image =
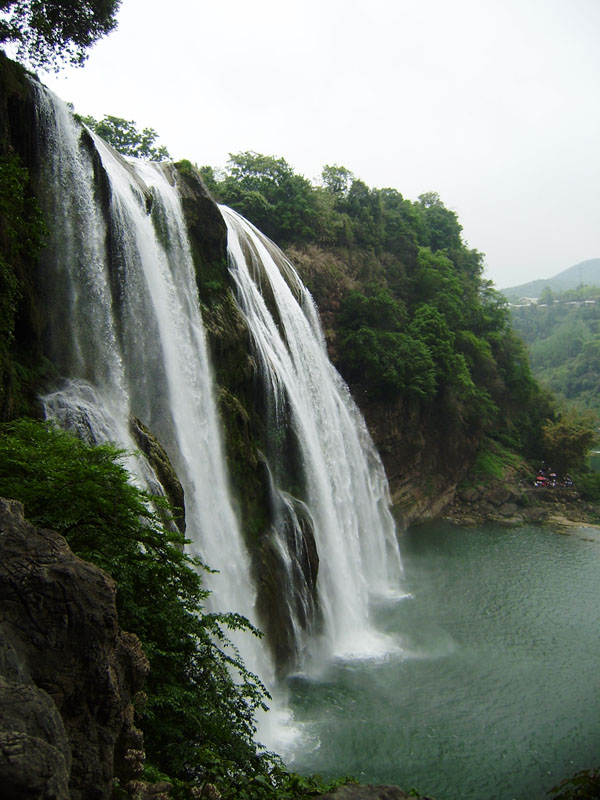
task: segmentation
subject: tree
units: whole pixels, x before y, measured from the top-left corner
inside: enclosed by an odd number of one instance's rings
[[[597,440],[596,421],[593,417],[571,411],[567,413],[558,414],[556,420],[548,420],[542,430],[543,436],[544,458],[559,474],[563,475],[570,470],[575,470],[583,468],[589,450]]]
[[[152,128],[144,128],[140,133],[134,120],[128,120],[108,115],[103,118],[100,122],[90,116],[81,117],[81,121],[94,131],[98,135],[123,155],[136,157],[152,161],[161,161],[170,159],[170,155],[164,144],[158,147],[154,146],[159,134]]]
[[[54,529],[64,536],[75,553],[107,570],[117,582],[117,607],[122,628],[138,635],[151,665],[144,689],[146,703],[139,709],[147,758],[146,775],[151,781],[167,777],[179,799],[205,796],[202,785],[213,784],[213,795],[228,800],[288,800],[325,794],[337,784],[325,784],[317,777],[305,777],[287,771],[276,756],[255,743],[254,711],[269,697],[259,680],[245,668],[226,631],[242,629],[259,633],[239,614],[207,612],[205,605],[208,593],[201,579],[206,566],[183,551],[184,537],[164,526],[161,515],[151,509],[158,502],[167,513],[168,504],[129,483],[129,475],[121,463],[125,453],[108,444],[91,447],[66,431],[61,431],[49,423],[24,418],[0,426],[0,495],[23,502],[27,518],[35,525]]]
[[[18,58],[36,67],[58,70],[62,62],[66,62],[80,67],[87,58],[87,50],[97,41],[116,27],[116,16],[121,0],[40,0],[0,0],[0,42],[15,42],[18,48]]]
[[[322,183],[331,193],[340,198],[346,196],[352,183],[355,179],[353,173],[345,167],[336,165],[325,165],[322,170],[321,175]]]
[[[551,305],[554,301],[555,295],[550,286],[546,286],[542,292],[539,299],[539,304],[544,305]]]
[[[262,155],[253,151],[247,151],[230,155],[225,178],[218,188],[223,201],[247,217],[267,235],[281,244],[315,238],[318,225],[317,193],[308,180],[295,172],[285,159]]]
[[[462,244],[461,237],[462,228],[455,213],[447,209],[436,192],[428,192],[419,196],[418,203],[423,212],[426,225],[428,241],[426,243],[434,252],[443,249],[460,249]]]

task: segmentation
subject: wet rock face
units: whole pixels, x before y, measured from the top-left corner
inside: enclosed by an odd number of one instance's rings
[[[144,424],[136,417],[132,415],[130,419],[130,431],[139,448],[146,456],[151,466],[154,470],[174,511],[174,522],[181,533],[185,535],[185,501],[183,487],[169,458],[164,448],[158,440]],[[169,519],[164,521],[169,526]]]
[[[106,573],[72,555],[64,538],[51,531],[36,529],[24,520],[21,504],[0,499],[0,709],[0,783],[3,799],[104,800],[110,798],[113,776],[128,780],[140,774],[143,738],[133,724],[132,696],[141,689],[149,666],[136,637],[119,630],[115,604],[115,584]]]

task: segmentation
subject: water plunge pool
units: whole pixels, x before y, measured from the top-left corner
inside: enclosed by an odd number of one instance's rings
[[[350,774],[362,783],[394,783],[406,789],[414,787],[441,800],[543,800],[552,786],[579,770],[600,764],[600,529],[574,528],[567,535],[537,526],[461,528],[434,522],[414,529],[401,536],[407,598],[375,609],[377,628],[397,638],[402,651],[379,660],[343,661],[328,665],[315,677],[295,676],[288,680],[292,710],[304,733],[289,765],[301,773],[316,772],[327,778]]]

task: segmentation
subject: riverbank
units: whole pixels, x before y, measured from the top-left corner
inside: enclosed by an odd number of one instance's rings
[[[600,527],[600,505],[583,500],[576,487],[542,487],[528,486],[521,482],[512,484],[504,483],[497,485],[487,485],[471,486],[457,490],[451,503],[445,508],[440,517],[460,525],[473,526],[488,522],[500,523],[510,525],[526,523],[546,523],[566,526],[585,525]]]

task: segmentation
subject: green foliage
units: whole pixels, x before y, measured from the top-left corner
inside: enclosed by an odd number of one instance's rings
[[[410,397],[431,397],[435,391],[435,368],[430,354],[426,346],[404,333],[398,332],[373,330],[363,326],[357,331],[349,331],[341,339],[342,361],[351,380],[364,384],[371,396],[381,399],[392,399],[400,393]]]
[[[303,776],[285,769],[275,757],[264,771],[243,775],[236,771],[233,764],[207,751],[203,754],[204,771],[202,780],[192,787],[188,782],[173,779],[154,770],[146,770],[145,778],[153,782],[167,778],[174,784],[171,800],[196,800],[204,790],[207,796],[211,796],[211,786],[217,788],[220,796],[226,800],[297,800],[304,798],[319,796],[332,791],[338,786],[353,781],[347,777],[328,782],[323,781],[319,775]]]
[[[69,0],[0,0],[0,42],[15,42],[18,46],[18,58],[34,66],[57,70],[61,63],[67,62],[72,65],[81,66],[87,58],[87,50],[97,41],[116,27],[116,14],[120,5],[120,0],[80,0],[76,2]]]
[[[325,165],[322,170],[321,175],[322,182],[329,192],[339,199],[347,196],[350,187],[354,180],[354,176],[352,172],[343,166],[333,165]]]
[[[576,472],[574,475],[574,482],[583,499],[596,503],[600,503],[600,473],[594,472]]]
[[[248,621],[236,615],[208,613],[205,608],[206,593],[200,576],[205,567],[182,551],[183,538],[164,527],[161,517],[151,506],[166,505],[128,483],[128,473],[121,464],[124,453],[109,445],[91,448],[72,435],[45,423],[24,419],[0,426],[0,495],[23,501],[27,517],[36,525],[51,528],[65,535],[75,553],[107,570],[118,583],[117,602],[121,627],[139,635],[152,668],[146,685],[147,702],[141,714],[149,762],[179,779],[203,779],[212,768],[206,753],[227,763],[233,780],[243,780],[272,768],[273,758],[257,752],[254,742],[254,709],[264,705],[266,694],[258,679],[246,670],[224,630],[250,629]]]
[[[581,287],[580,288],[552,294],[552,302],[544,306],[512,307],[511,312],[513,324],[528,346],[533,372],[538,379],[561,397],[580,408],[589,408],[600,412],[600,287]]]
[[[81,121],[123,155],[135,157],[152,161],[162,161],[171,158],[167,149],[164,145],[154,146],[159,134],[152,128],[144,128],[140,133],[134,120],[127,120],[109,115],[105,115],[103,119],[99,121],[90,116],[80,117]]]
[[[21,164],[17,156],[8,154],[0,157],[0,346],[4,348],[12,341],[14,330],[14,319],[17,311],[20,294],[20,282],[17,276],[16,265],[24,259],[33,259],[37,257],[45,239],[46,229],[38,206],[34,199],[28,195],[29,173]]]
[[[325,165],[318,187],[297,175],[285,160],[246,151],[232,156],[224,172],[205,167],[205,176],[215,197],[239,210],[281,246],[293,245],[296,260],[323,313],[328,315],[329,345],[346,380],[360,385],[371,398],[411,404],[412,411],[437,420],[449,438],[466,437],[471,441],[489,434],[521,454],[540,459],[542,423],[553,414],[553,401],[535,382],[523,347],[512,331],[505,298],[483,276],[483,254],[464,245],[460,221],[434,191],[423,194],[415,202],[406,199],[394,188],[372,189],[342,165]],[[347,274],[335,283],[314,265],[345,262]],[[595,373],[589,370],[578,377],[592,389]]]
[[[247,217],[267,235],[279,241],[293,242],[313,238],[318,225],[318,209],[315,191],[308,180],[295,173],[285,159],[265,156],[249,150],[230,157],[223,182],[213,185],[220,199]],[[204,175],[208,174],[204,166]]]
[[[412,336],[426,345],[436,366],[436,377],[442,381],[451,379],[457,368],[457,359],[454,346],[455,336],[448,326],[445,319],[435,306],[423,303],[415,310],[409,329]]]
[[[408,320],[406,309],[400,301],[394,300],[387,289],[372,287],[372,294],[366,295],[356,291],[350,293],[342,302],[339,314],[341,363],[350,379],[362,384],[366,387],[371,396],[387,400],[401,392],[411,397],[429,397],[435,392],[435,368],[431,353],[425,343],[405,332]]]
[[[402,302],[393,298],[388,290],[381,287],[373,286],[369,295],[365,295],[358,291],[352,291],[343,300],[339,315],[339,324],[345,330],[358,330],[363,327],[389,331],[406,329],[408,321],[408,316],[405,306]]]
[[[580,414],[572,410],[557,414],[555,419],[546,421],[542,428],[543,440],[543,448],[542,455],[546,462],[552,465],[558,474],[564,474],[568,472],[584,468],[589,450],[597,440],[597,421],[593,416]]]
[[[482,443],[470,472],[470,481],[478,484],[505,480],[508,474],[518,472],[523,469],[523,463],[513,451],[490,438],[486,438]]]

